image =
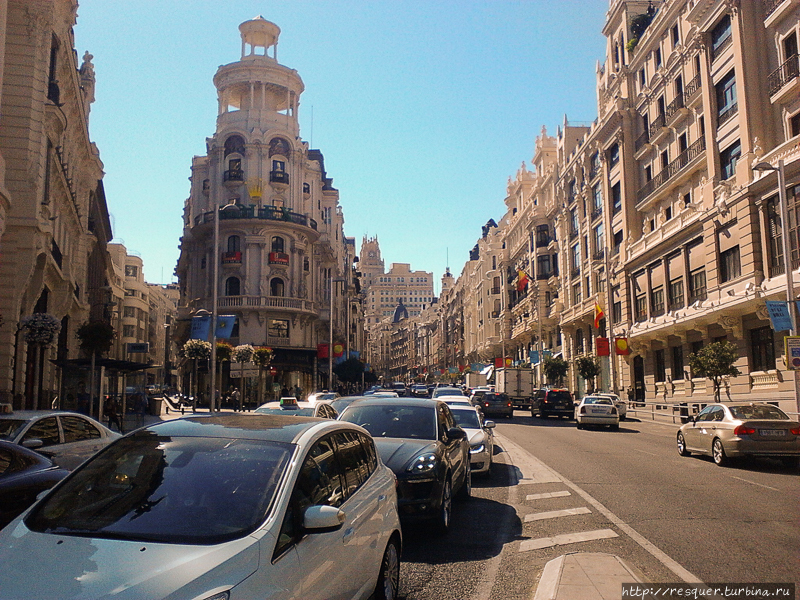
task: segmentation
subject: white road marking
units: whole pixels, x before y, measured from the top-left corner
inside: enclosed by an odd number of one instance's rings
[[[769,486],[752,481],[742,478],[735,476],[729,476],[734,479],[761,487],[769,489],[775,491],[780,491],[779,489]]]
[[[496,438],[507,452],[512,463],[525,473],[525,469],[529,469],[531,465],[537,463],[541,465],[540,469],[546,469],[567,486],[582,497],[609,520],[644,549],[652,555],[677,576],[687,583],[703,583],[700,579],[687,570],[610,511],[598,501],[582,489],[550,468],[519,446],[506,438],[496,433]],[[520,462],[519,466],[516,461]]]
[[[577,507],[575,508],[571,508],[530,514],[524,517],[524,522],[529,522],[568,516],[583,514],[590,514],[591,512],[587,507]]]
[[[599,530],[579,532],[568,534],[563,534],[551,537],[541,538],[523,541],[520,546],[520,552],[546,548],[554,546],[618,537],[617,533],[610,529],[603,529]]]
[[[568,491],[564,490],[562,491],[553,492],[534,494],[530,494],[526,496],[526,501],[531,501],[535,500],[569,496],[572,494]]]
[[[657,457],[661,455],[657,454],[641,450],[637,449],[634,449],[635,451],[652,456]]]

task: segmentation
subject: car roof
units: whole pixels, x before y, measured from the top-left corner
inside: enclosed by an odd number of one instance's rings
[[[432,408],[444,403],[438,399],[399,397],[398,398],[377,396],[365,396],[357,402],[360,406],[367,405],[381,405],[402,406],[419,406]]]
[[[293,404],[290,404],[285,407],[287,411],[295,408],[293,407],[302,408],[314,408],[322,402],[312,401],[297,401]],[[284,408],[280,401],[272,401],[262,404],[257,408]]]
[[[341,422],[330,419],[285,415],[273,415],[253,413],[231,413],[227,414],[191,416],[153,424],[139,431],[149,431],[165,437],[199,437],[253,439],[290,443],[294,443],[307,432],[317,427]]]

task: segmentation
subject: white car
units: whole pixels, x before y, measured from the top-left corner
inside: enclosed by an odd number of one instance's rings
[[[318,392],[309,395],[307,399],[308,402],[317,402],[324,401],[329,403],[341,397],[340,393],[334,392]]]
[[[606,397],[610,398],[616,407],[619,415],[619,420],[623,422],[626,418],[627,410],[627,401],[621,400],[619,396],[615,394],[602,392],[598,392],[591,395],[596,396]]]
[[[461,406],[472,407],[473,405],[471,402],[470,398],[462,395],[443,395],[436,397],[436,399],[446,403],[451,408],[455,406]]]
[[[330,406],[329,401],[322,400],[303,402],[299,402],[293,397],[286,397],[278,401],[264,403],[252,412],[262,414],[281,414],[293,416],[310,416],[322,418],[336,419],[339,415],[334,408]]]
[[[619,429],[619,415],[616,407],[609,396],[590,395],[583,398],[575,411],[575,418],[578,429],[582,429],[587,425],[606,425],[615,430]]]
[[[121,438],[83,465],[0,532],[0,588],[3,599],[69,600],[81,598],[234,600],[345,599],[396,599],[399,585],[401,535],[394,475],[381,461],[371,436],[362,428],[347,422],[237,413],[183,418],[152,425]],[[36,557],[36,577],[30,575],[30,557]]]
[[[451,412],[457,425],[466,432],[470,447],[470,464],[473,475],[482,474],[489,475],[492,464],[494,441],[493,430],[496,425],[492,420],[485,420],[479,408],[472,406],[450,405]]]

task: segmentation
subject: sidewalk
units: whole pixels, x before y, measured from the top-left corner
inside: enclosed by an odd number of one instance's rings
[[[614,555],[603,553],[588,553],[576,552],[563,555],[546,563],[533,600],[621,600],[621,584],[626,583],[644,583],[643,578],[621,559]]]

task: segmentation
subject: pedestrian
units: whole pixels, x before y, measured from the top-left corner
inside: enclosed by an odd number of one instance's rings
[[[299,385],[296,385],[294,389],[294,394],[297,400],[299,401],[301,400],[302,390]]]
[[[281,397],[287,397],[289,396],[289,392],[286,386],[284,385],[281,390],[280,395],[281,393]]]
[[[110,430],[115,423],[120,433],[124,433],[123,427],[116,409],[116,402],[113,397],[108,396],[105,403],[105,413],[108,419],[109,427]]]
[[[240,392],[239,392],[238,388],[234,388],[231,396],[232,402],[234,406],[234,411],[242,411],[241,398]]]

